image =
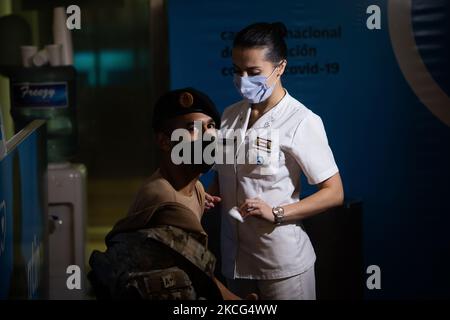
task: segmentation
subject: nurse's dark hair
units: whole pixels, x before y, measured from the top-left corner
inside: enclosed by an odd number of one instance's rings
[[[237,33],[234,39],[233,48],[239,47],[244,48],[267,48],[266,59],[274,63],[277,63],[287,58],[287,46],[284,39],[287,34],[287,27],[281,22],[277,22],[273,23],[255,23],[246,27]]]

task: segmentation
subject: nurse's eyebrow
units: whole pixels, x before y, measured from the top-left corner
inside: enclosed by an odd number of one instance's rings
[[[244,69],[247,69],[245,70],[254,69],[261,69],[261,67],[259,66],[251,66]],[[233,64],[233,67],[239,70],[241,70],[237,65]]]

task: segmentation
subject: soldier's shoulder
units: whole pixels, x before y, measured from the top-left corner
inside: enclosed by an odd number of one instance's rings
[[[176,197],[175,192],[173,188],[168,181],[159,175],[153,175],[147,179],[146,179],[139,189],[137,193],[133,203],[129,210],[129,214],[133,214],[151,206],[167,202],[176,202]]]

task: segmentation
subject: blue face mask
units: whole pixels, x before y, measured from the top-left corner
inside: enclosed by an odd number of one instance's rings
[[[235,73],[233,81],[239,93],[252,104],[259,103],[264,101],[271,96],[274,89],[276,83],[270,86],[267,85],[267,82],[274,73],[278,66],[277,66],[268,77],[259,75],[257,76],[252,76],[242,77],[236,74]]]

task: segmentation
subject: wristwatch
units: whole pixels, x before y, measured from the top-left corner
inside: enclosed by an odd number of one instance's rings
[[[283,222],[284,218],[284,209],[281,207],[273,207],[272,210],[272,212],[274,216],[274,223],[277,225],[279,225]]]

